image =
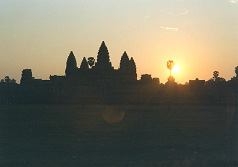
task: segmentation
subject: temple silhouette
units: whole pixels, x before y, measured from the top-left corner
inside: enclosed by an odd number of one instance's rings
[[[83,58],[79,67],[77,65],[77,61],[73,51],[70,52],[66,63],[65,76],[50,75],[49,80],[36,79],[33,77],[33,73],[31,69],[25,69],[22,71],[22,75],[20,83],[21,90],[25,93],[24,97],[25,101],[46,102],[46,101],[69,102],[98,102],[100,103],[105,102],[132,101],[136,100],[134,96],[138,96],[142,90],[140,85],[159,85],[159,78],[153,78],[148,74],[143,74],[140,80],[137,80],[136,64],[132,56],[130,59],[126,52],[126,51],[122,54],[119,68],[115,69],[110,61],[110,54],[103,40],[99,49],[96,60],[94,57]],[[27,96],[29,100],[25,100]]]
[[[103,40],[99,49],[96,60],[94,57],[83,58],[79,67],[77,66],[77,62],[74,54],[71,50],[67,59],[66,64],[65,75],[61,76],[55,75],[50,75],[49,80],[37,79],[33,77],[33,73],[31,69],[23,69],[20,84],[17,84],[14,79],[11,80],[8,75],[0,81],[0,103],[47,103],[81,103],[85,104],[102,103],[138,104],[147,103],[154,104],[161,103],[165,103],[169,104],[174,103],[233,103],[237,96],[238,74],[238,67],[235,68],[236,76],[227,82],[221,77],[219,77],[219,71],[214,71],[213,78],[207,81],[197,79],[188,81],[190,82],[184,85],[176,83],[175,78],[170,75],[167,82],[164,84],[160,83],[159,78],[152,78],[150,74],[142,74],[140,80],[137,79],[136,64],[132,56],[130,59],[126,52],[122,54],[119,68],[115,69],[110,61],[109,52]]]
[[[0,81],[1,131],[1,166],[45,166],[82,166],[184,166],[207,166],[216,166],[237,164],[237,160],[238,102],[238,65],[235,69],[236,76],[227,81],[219,75],[218,71],[213,71],[213,78],[207,81],[199,79],[190,80],[185,84],[178,84],[171,74],[165,84],[159,82],[159,78],[152,78],[150,74],[144,74],[137,80],[136,64],[133,58],[129,58],[125,51],[121,57],[119,68],[115,69],[112,65],[107,47],[103,41],[96,57],[83,57],[79,67],[72,50],[67,57],[65,75],[60,76],[54,75],[50,76],[49,80],[35,79],[31,69],[23,69],[20,84],[8,76]]]
[[[88,83],[93,82],[97,82],[97,83],[101,82],[105,83],[112,82],[121,82],[132,83],[136,81],[137,80],[136,67],[135,63],[133,59],[134,58],[129,58],[126,52],[124,52],[121,58],[120,65],[119,69],[114,69],[110,61],[110,58],[109,53],[104,41],[103,41],[99,49],[97,57],[97,61],[94,66],[94,59],[93,61],[91,57],[88,62],[85,57],[83,59],[79,68],[77,66],[77,62],[75,57],[72,51],[70,53],[67,60],[67,64],[65,72],[65,75],[67,79],[71,79],[79,82],[84,81]],[[50,78],[54,80],[54,76]]]
[[[88,60],[84,57],[81,62],[80,67],[77,67],[77,62],[73,52],[71,51],[69,55],[66,63],[65,76],[50,76],[50,81],[55,82],[59,82],[60,80],[64,82],[68,82],[80,84],[116,84],[114,83],[121,84],[134,84],[137,80],[136,65],[134,60],[131,56],[130,60],[126,52],[124,52],[122,56],[120,61],[120,65],[119,69],[114,69],[110,61],[109,53],[104,41],[103,41],[99,49],[97,57],[97,63],[93,57],[89,57]],[[29,84],[29,83],[33,84],[38,82],[45,82],[42,80],[38,80],[32,77],[32,73],[31,69],[24,69],[22,72],[21,84]]]

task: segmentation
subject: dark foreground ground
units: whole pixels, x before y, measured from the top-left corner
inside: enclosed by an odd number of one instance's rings
[[[78,105],[11,105],[7,106],[0,106],[0,167],[22,167],[26,166],[35,167],[68,167],[101,166],[160,166],[164,167],[169,166],[196,166],[200,167],[205,166],[223,166],[227,167],[232,166],[238,166],[237,148],[237,132],[231,126],[235,109],[234,105],[173,105],[169,107],[166,105],[123,105],[118,106],[102,105],[94,105],[90,106]]]

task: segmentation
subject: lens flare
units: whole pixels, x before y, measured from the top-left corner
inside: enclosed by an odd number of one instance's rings
[[[116,123],[122,121],[123,117],[124,119],[124,114],[126,114],[122,111],[119,111],[112,107],[108,107],[106,108],[105,109],[105,110],[102,114],[103,119],[108,123]]]

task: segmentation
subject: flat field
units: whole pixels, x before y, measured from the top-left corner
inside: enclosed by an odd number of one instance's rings
[[[0,166],[5,167],[20,167],[24,166],[37,167],[60,167],[99,166],[188,166],[234,166],[238,165],[237,158],[237,144],[231,138],[236,138],[236,132],[231,130],[231,126],[235,109],[234,105],[164,105],[4,105],[0,106]]]

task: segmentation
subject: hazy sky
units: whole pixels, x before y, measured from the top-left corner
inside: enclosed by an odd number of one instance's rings
[[[218,70],[221,76],[228,80],[235,75],[234,69],[238,64],[238,0],[86,0],[1,0],[0,5],[0,78],[4,78],[7,75],[19,81],[22,69],[31,68],[35,78],[49,79],[49,75],[64,75],[67,57],[72,49],[74,53],[79,67],[83,57],[96,57],[101,42],[105,41],[109,51],[112,64],[115,68],[119,67],[120,58],[125,50],[131,58],[133,57],[137,66],[138,80],[141,74],[152,74],[152,77],[159,77],[162,83],[166,82],[169,75],[169,71],[166,66],[166,61],[172,59],[178,65],[180,69],[179,73],[174,74],[176,81],[180,83],[184,83],[191,79],[199,78],[207,80],[212,77],[213,71]]]

